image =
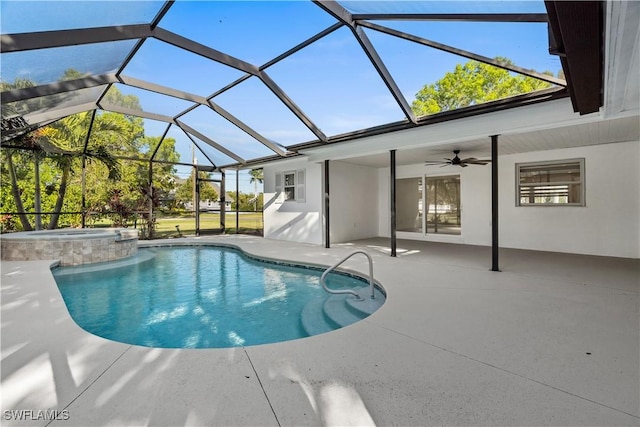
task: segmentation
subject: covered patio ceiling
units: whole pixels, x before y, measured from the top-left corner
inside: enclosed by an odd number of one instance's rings
[[[465,123],[464,119],[454,123],[445,123],[440,126],[435,126],[428,132],[408,131],[367,138],[338,146],[317,147],[302,151],[311,161],[338,160],[360,165],[378,168],[389,167],[389,150],[399,147],[404,147],[396,151],[395,161],[398,166],[422,163],[428,160],[441,160],[453,157],[453,150],[460,150],[460,157],[491,158],[491,139],[484,131],[488,127],[482,125],[493,121],[499,123],[511,120],[507,118],[494,118],[491,113],[481,117],[471,118],[472,123]],[[557,123],[553,123],[543,117],[544,129],[511,129],[499,135],[499,155],[503,155],[631,141],[640,139],[640,122],[637,115],[627,116],[604,120],[596,113],[582,118],[566,121],[561,117]],[[554,116],[555,111],[567,111],[567,102],[560,100],[555,103],[545,104],[543,109],[551,109],[545,117]],[[532,111],[521,113],[527,116],[517,120],[524,122],[528,119],[539,120],[531,117]],[[510,111],[510,117],[517,117],[517,111]]]
[[[500,150],[500,155],[505,155],[551,149],[558,149],[635,140],[640,138],[640,124],[637,117],[628,117],[605,122],[594,122],[587,124],[568,126],[564,128],[530,132],[519,134],[503,135],[499,136]],[[453,150],[461,150],[460,157],[491,158],[490,138],[467,140],[463,143],[457,142],[446,143],[436,146],[421,147],[398,150],[396,156],[396,162],[397,166],[414,164],[430,160],[441,160],[453,157]],[[389,152],[376,154],[348,156],[341,159],[346,162],[366,166],[380,168],[389,167]]]
[[[602,2],[575,2],[570,8],[562,2],[525,1],[451,2],[427,1],[328,1],[220,2],[129,1],[105,2],[2,2],[2,94],[3,144],[10,144],[13,137],[79,112],[97,110],[144,118],[145,134],[175,139],[182,158],[215,168],[245,167],[296,155],[302,150],[403,131],[570,96],[574,110],[584,113],[596,112],[602,101]],[[548,89],[425,116],[416,115],[411,106],[417,92],[470,59],[550,84]],[[579,31],[590,33],[587,44],[575,37],[576,27],[566,23],[578,15],[582,19]],[[136,108],[118,100],[135,96],[140,102]],[[195,158],[190,158],[191,147],[197,147]],[[557,78],[561,69],[568,81]],[[597,64],[584,70],[583,64]],[[454,145],[445,145],[443,153]]]

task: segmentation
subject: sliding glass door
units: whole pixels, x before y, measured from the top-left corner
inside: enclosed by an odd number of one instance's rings
[[[396,179],[396,231],[423,233],[423,195],[422,186],[423,188],[422,178]]]
[[[460,175],[445,176],[405,178],[396,180],[396,230],[402,232],[409,232],[423,234],[438,234],[461,235],[460,188]]]
[[[457,235],[461,234],[460,188],[460,175],[447,176],[426,177],[426,204],[427,208],[426,217],[426,233]]]

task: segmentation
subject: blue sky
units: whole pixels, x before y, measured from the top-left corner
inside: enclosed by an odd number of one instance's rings
[[[267,73],[326,135],[330,136],[404,119],[403,114],[349,30],[342,28],[267,69]],[[259,66],[333,24],[336,20],[309,1],[233,1],[229,2],[177,1],[161,21],[160,27],[245,61]],[[510,24],[450,22],[379,21],[378,24],[490,57],[503,56],[526,68],[557,73],[560,68],[558,58],[548,55],[547,24]],[[134,2],[77,1],[45,2],[10,1],[2,0],[2,33],[55,30],[77,27],[149,23],[163,2],[142,1]],[[240,71],[208,60],[157,40],[149,38],[123,71],[124,75],[204,96],[210,95],[243,75]],[[2,79],[10,82],[16,77],[28,77],[45,84],[56,81],[67,68],[73,67],[82,72],[98,74],[117,70],[133,45],[131,41],[2,54]],[[257,78],[253,77],[212,100],[269,139],[287,145],[314,140],[314,136]],[[409,104],[423,85],[433,83],[465,59],[371,30],[364,29]],[[487,1],[455,1],[359,2],[343,2],[353,12],[545,12],[543,2]],[[264,146],[202,106],[180,119],[248,160],[271,153]],[[138,96],[144,110],[171,116],[186,109],[184,101],[120,85],[121,92]],[[183,162],[191,158],[191,141],[182,134],[175,132]],[[162,135],[167,125],[145,119],[147,135]],[[198,163],[208,163],[203,155]],[[28,20],[14,18],[29,15]]]

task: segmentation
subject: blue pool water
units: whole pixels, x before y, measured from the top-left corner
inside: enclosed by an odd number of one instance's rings
[[[248,257],[237,249],[206,246],[178,247],[141,248],[136,256],[125,262],[56,268],[53,273],[70,314],[78,325],[95,335],[121,342],[151,347],[174,348],[220,348],[270,343],[295,339],[343,326],[359,319],[349,314],[348,306],[335,298],[347,299],[353,296],[329,296],[318,283],[322,270],[261,261]],[[332,289],[359,288],[365,296],[368,282],[346,274],[329,274],[327,284]],[[344,305],[345,313],[332,314],[333,319],[344,317],[345,321],[331,321],[323,311],[327,307],[333,312],[337,305]],[[377,299],[384,299],[383,294],[378,294]]]

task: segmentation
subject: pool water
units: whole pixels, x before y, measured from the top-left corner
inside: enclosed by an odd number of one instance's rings
[[[309,307],[322,307],[328,298],[337,298],[326,293],[318,283],[323,270],[263,261],[248,257],[239,250],[224,247],[195,246],[181,247],[140,248],[139,253],[129,261],[88,266],[62,267],[52,270],[69,312],[76,323],[89,332],[108,339],[142,346],[168,348],[220,348],[261,344],[290,340],[308,336],[311,328],[303,326],[302,312],[310,313]],[[333,289],[355,288],[365,290],[369,287],[367,281],[347,274],[328,274],[327,285]],[[316,321],[307,317],[306,324]],[[318,322],[324,317],[320,313]],[[345,326],[334,323],[334,327]]]

